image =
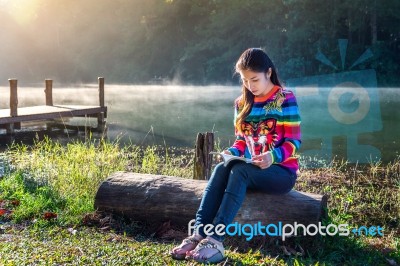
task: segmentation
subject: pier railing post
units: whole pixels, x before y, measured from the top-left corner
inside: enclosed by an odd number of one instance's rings
[[[17,85],[17,79],[9,79],[10,93],[10,115],[11,117],[15,117],[18,116],[18,104]],[[6,128],[7,134],[14,134],[14,130],[19,127],[19,123],[10,123],[9,125],[8,123]]]
[[[18,104],[17,85],[17,79],[9,79],[10,91],[10,116],[13,117],[17,116],[18,114]]]
[[[101,107],[105,107],[104,94],[104,77],[98,77],[99,95],[99,106]],[[99,131],[103,131],[104,129],[105,120],[106,114],[105,112],[102,112],[98,113],[98,126],[97,130]]]
[[[49,79],[45,79],[45,88],[46,104],[48,106],[53,106],[52,88],[53,84],[53,80]]]
[[[104,77],[98,77],[99,91],[99,105],[100,107],[104,107],[105,106],[104,99]]]

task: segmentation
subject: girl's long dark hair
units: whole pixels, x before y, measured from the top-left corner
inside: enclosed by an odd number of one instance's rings
[[[276,70],[274,65],[271,60],[268,56],[262,49],[256,48],[249,48],[242,53],[237,62],[235,68],[235,72],[239,73],[244,70],[249,70],[255,72],[261,72],[266,74],[270,67],[272,71],[271,76],[271,81],[273,84],[281,87],[281,84],[278,78]],[[246,118],[249,114],[253,105],[255,96],[242,84],[242,95],[240,104],[241,110],[236,119],[235,124],[236,129],[240,132],[242,131],[241,126]]]

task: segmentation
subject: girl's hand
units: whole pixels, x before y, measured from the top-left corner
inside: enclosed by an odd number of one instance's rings
[[[221,153],[229,155],[233,155],[232,154],[231,152],[227,150],[223,150]],[[223,159],[221,155],[218,155],[217,160],[219,162],[223,162]]]
[[[228,155],[232,155],[232,154],[229,150],[225,150],[221,152]]]
[[[255,165],[261,168],[261,169],[265,169],[271,166],[273,162],[273,160],[271,152],[268,151],[268,152],[258,155],[256,155],[252,157],[253,163]]]

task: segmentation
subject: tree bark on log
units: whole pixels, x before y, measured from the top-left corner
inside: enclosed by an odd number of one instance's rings
[[[178,177],[143,174],[127,172],[116,172],[100,185],[95,198],[95,210],[112,213],[130,218],[137,221],[143,221],[153,224],[160,224],[166,221],[170,220],[172,224],[186,227],[190,220],[194,219],[202,197],[207,181],[188,179]],[[272,223],[276,224],[280,222],[287,224],[300,223],[306,225],[319,223],[327,203],[327,196],[291,190],[292,191],[284,195],[270,195],[254,191],[248,191],[244,202],[234,220],[242,224],[248,223],[252,224],[260,222],[264,225]]]

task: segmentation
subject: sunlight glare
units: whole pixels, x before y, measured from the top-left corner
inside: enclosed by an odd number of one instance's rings
[[[38,10],[40,0],[0,0],[0,8],[4,10],[12,16],[18,23],[22,24],[26,24],[30,22],[36,17],[37,13],[37,8]]]

